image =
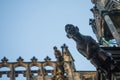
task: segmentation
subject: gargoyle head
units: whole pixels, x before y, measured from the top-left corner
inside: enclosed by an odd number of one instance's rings
[[[71,24],[67,24],[65,27],[65,31],[66,31],[68,39],[69,38],[73,38],[78,32],[79,34],[79,30],[78,27]]]

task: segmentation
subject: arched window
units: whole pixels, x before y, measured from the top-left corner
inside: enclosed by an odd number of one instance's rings
[[[39,70],[40,72],[39,67],[35,66],[34,66],[31,67],[31,72],[33,76],[38,76]]]
[[[6,74],[3,74],[1,78],[0,79],[1,80],[10,80],[9,76],[8,78]]]
[[[3,73],[9,73],[10,72],[10,68],[6,67],[2,67],[1,69],[0,67],[0,72]],[[8,78],[7,75],[8,74],[3,74],[0,78],[0,80],[10,80],[9,76]]]
[[[54,71],[54,68],[51,66],[45,66],[44,69],[45,74],[49,76],[53,75]]]
[[[10,71],[10,68],[6,67],[2,67],[1,69],[0,67],[0,71]]]
[[[25,67],[19,66],[21,67],[16,67],[15,70],[15,75],[19,75],[16,77],[16,80],[26,80],[26,79],[23,74],[24,74],[26,70]]]

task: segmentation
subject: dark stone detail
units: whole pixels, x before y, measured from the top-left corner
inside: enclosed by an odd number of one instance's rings
[[[21,56],[16,60],[19,62],[23,62],[24,60]]]
[[[52,59],[48,56],[43,60],[48,61],[50,61]]]
[[[33,57],[31,60],[33,62],[37,62],[38,59],[34,56]]]
[[[62,47],[61,45],[61,48],[67,48],[69,47],[65,44],[64,43]]]
[[[0,60],[3,62],[7,62],[9,60],[5,57],[2,59]]]
[[[115,63],[116,62],[112,59],[111,54],[111,53],[105,51],[99,47],[99,45],[92,37],[83,35],[80,33],[78,27],[71,24],[67,24],[65,27],[65,32],[66,30],[67,36],[68,38],[72,38],[76,43],[77,47],[77,49],[79,52],[81,54],[89,60],[90,60],[93,65],[95,66],[98,71],[102,72],[106,75],[106,79],[111,80],[111,73],[116,69],[120,70],[119,69]]]

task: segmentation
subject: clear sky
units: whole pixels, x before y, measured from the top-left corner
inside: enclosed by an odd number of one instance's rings
[[[53,48],[55,46],[57,46],[59,50],[61,50],[61,46],[65,43],[69,48],[69,49],[75,60],[75,65],[77,70],[95,70],[94,66],[84,57],[81,54],[80,55],[76,49],[76,45],[74,41],[66,37],[65,28],[64,30],[66,24],[73,24],[79,27],[81,33],[83,34],[92,36],[95,40],[95,35],[93,34],[91,26],[89,26],[89,18],[92,18],[93,16],[92,12],[89,10],[91,9],[93,5],[92,6],[91,0],[0,0],[0,59],[2,59],[5,55],[9,60],[11,62],[15,62],[18,57],[21,56],[24,58],[24,61],[30,61],[30,59],[35,55],[37,59],[38,57],[38,61],[43,61],[46,56],[48,56],[54,60],[55,60]]]

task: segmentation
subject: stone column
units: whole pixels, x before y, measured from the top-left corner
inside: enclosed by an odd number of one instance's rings
[[[10,80],[15,80],[15,71],[14,66],[15,65],[11,64],[11,69]]]
[[[26,70],[26,77],[27,79],[25,80],[30,80],[30,68],[28,63]]]

